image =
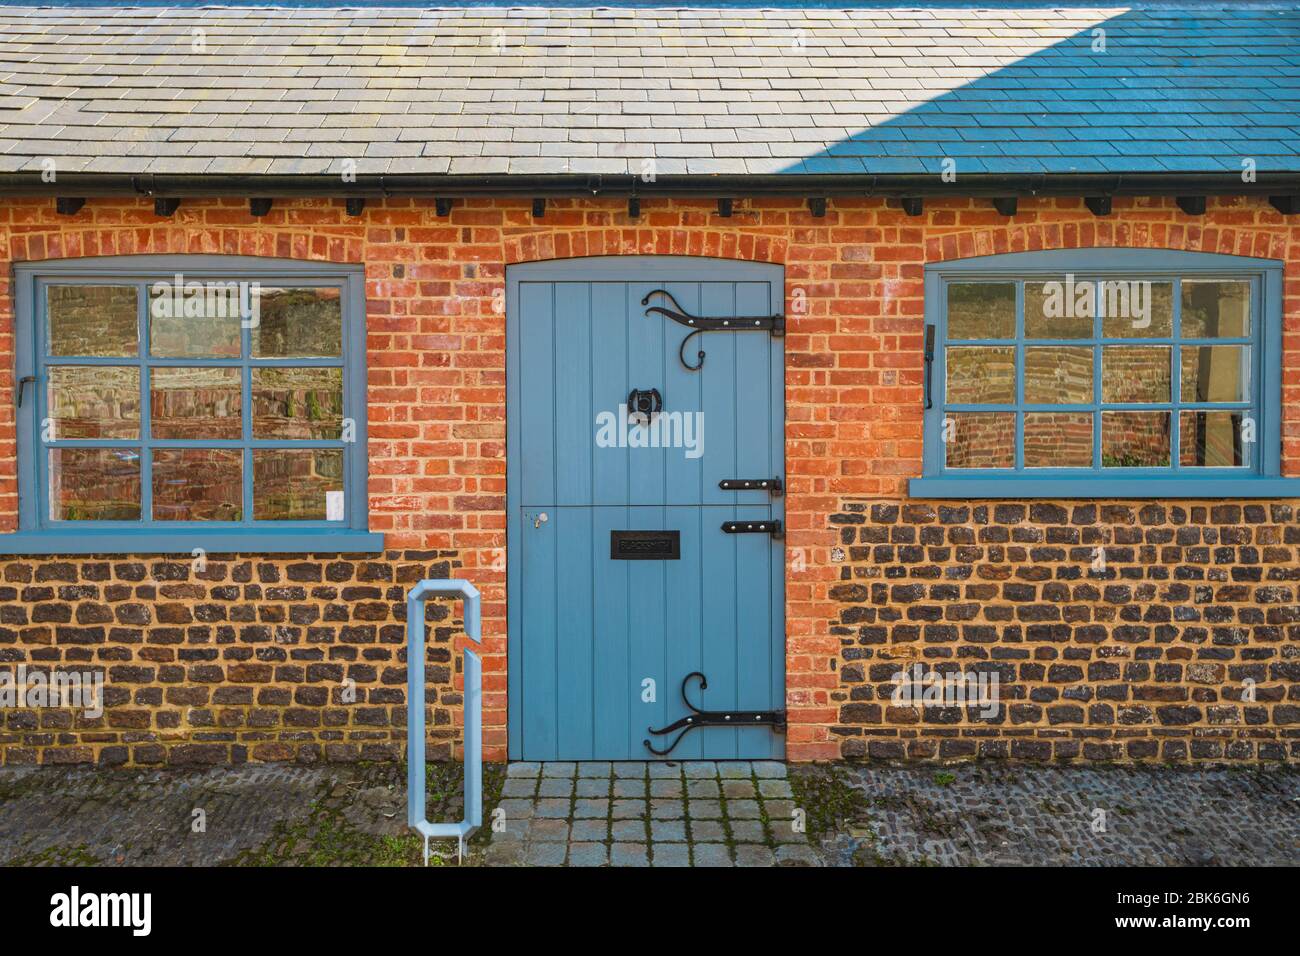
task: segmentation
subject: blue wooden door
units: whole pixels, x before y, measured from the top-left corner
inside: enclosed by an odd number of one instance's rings
[[[680,688],[693,671],[706,675],[707,690],[692,682],[686,692],[700,709],[768,711],[784,708],[783,548],[781,540],[765,534],[724,534],[724,521],[764,522],[783,518],[782,498],[761,490],[723,490],[721,480],[783,478],[783,340],[764,332],[710,332],[694,337],[684,352],[691,365],[707,353],[698,372],[684,368],[678,350],[689,329],[659,314],[646,314],[645,295],[666,289],[686,313],[703,316],[769,315],[783,311],[783,275],[778,266],[688,257],[627,256],[568,260],[511,267],[508,273],[508,357],[509,751],[513,760],[654,759],[644,740],[661,749],[674,737],[647,734],[688,714]],[[768,727],[709,727],[691,731],[671,753],[672,759],[782,758],[784,738]],[[611,539],[621,532],[676,532],[677,556],[635,560],[612,557]],[[661,409],[650,425],[624,408],[633,389],[659,392]],[[658,294],[649,304],[669,304]]]

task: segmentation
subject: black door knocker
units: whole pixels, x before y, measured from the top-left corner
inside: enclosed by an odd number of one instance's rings
[[[628,394],[627,405],[630,423],[638,425],[649,425],[653,423],[654,417],[662,411],[662,396],[658,389],[634,389]]]

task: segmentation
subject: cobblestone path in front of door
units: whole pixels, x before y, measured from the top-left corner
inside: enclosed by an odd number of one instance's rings
[[[767,761],[690,761],[654,763],[564,762],[510,763],[486,863],[499,865],[602,866],[722,866],[820,865],[820,860],[803,833],[795,832],[792,794],[784,763]]]

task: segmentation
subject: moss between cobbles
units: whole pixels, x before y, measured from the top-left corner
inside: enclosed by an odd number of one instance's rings
[[[847,782],[844,771],[834,764],[815,763],[789,766],[788,777],[794,796],[795,807],[806,813],[806,831],[809,839],[818,840],[850,825],[866,826],[869,801],[864,793]]]
[[[789,765],[789,781],[794,795],[795,807],[806,811],[807,836],[815,843],[846,833],[852,836],[853,846],[850,858],[853,865],[861,867],[898,866],[932,866],[936,863],[923,856],[919,860],[905,861],[897,856],[884,856],[879,851],[879,838],[868,816],[868,808],[875,807],[900,809],[908,803],[903,798],[886,796],[871,798],[847,781],[843,765],[816,763]],[[951,826],[930,817],[927,828],[935,832],[942,832]]]
[[[19,854],[4,862],[3,866],[14,867],[50,867],[95,866],[102,865],[103,861],[90,852],[85,843],[73,846],[52,845],[38,852]]]
[[[271,837],[258,847],[243,851],[222,865],[237,866],[419,866],[423,864],[423,839],[411,830],[396,834],[375,834],[362,829],[348,816],[360,792],[386,787],[394,792],[396,813],[404,830],[406,765],[374,764],[358,766],[358,777],[348,785],[336,786],[322,785],[305,818],[288,823],[277,823]],[[463,765],[458,762],[437,762],[426,765],[427,817],[436,820],[461,818],[463,804],[461,792]],[[491,817],[499,801],[505,777],[505,765],[485,763],[483,771],[483,817],[485,824],[470,838],[465,863],[477,866],[492,838]],[[429,865],[455,865],[457,847],[448,841],[431,841]]]
[[[48,783],[42,783],[41,774],[34,772],[10,775],[0,776],[0,804],[26,795],[30,792],[42,790]]]

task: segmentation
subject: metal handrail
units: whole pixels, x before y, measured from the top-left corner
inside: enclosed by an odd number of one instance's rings
[[[481,641],[480,593],[471,583],[461,579],[430,579],[419,581],[407,597],[407,698],[408,824],[424,837],[423,859],[428,866],[430,838],[457,838],[458,862],[463,858],[467,839],[482,823],[482,685],[481,660],[472,650],[465,648],[463,708],[464,718],[464,817],[459,823],[431,823],[426,820],[425,657],[425,604],[430,597],[460,597],[464,604],[464,632],[475,644]]]

